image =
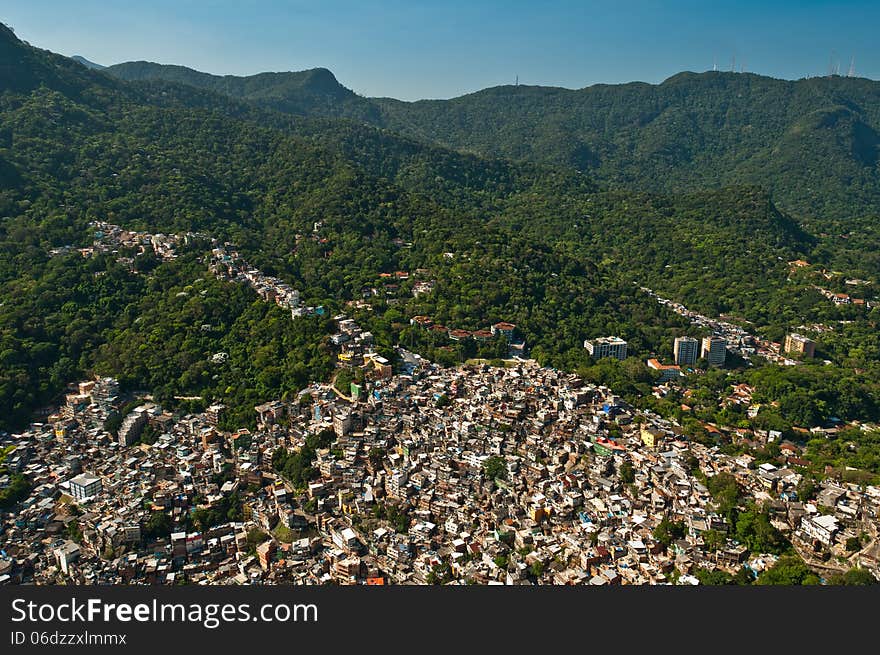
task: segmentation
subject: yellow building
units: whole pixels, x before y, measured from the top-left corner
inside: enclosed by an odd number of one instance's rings
[[[545,507],[539,506],[533,506],[530,510],[529,514],[531,519],[537,523],[541,523],[544,518],[548,517],[549,513]]]
[[[785,339],[784,350],[789,353],[803,356],[805,358],[813,358],[815,355],[815,341],[796,333],[789,333]]]
[[[643,442],[648,448],[656,448],[662,440],[665,434],[659,429],[643,425],[641,427],[640,435]]]

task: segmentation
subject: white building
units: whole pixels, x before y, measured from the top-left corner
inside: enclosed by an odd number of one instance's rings
[[[118,432],[118,441],[121,446],[129,446],[139,439],[142,432],[148,421],[147,407],[141,406],[135,409],[124,418]]]
[[[102,492],[103,486],[101,478],[89,473],[83,473],[69,480],[69,486],[71,494],[77,501],[86,500]]]
[[[70,575],[70,565],[80,559],[80,548],[75,542],[68,540],[60,547],[55,550],[54,553],[56,560],[64,574]]]
[[[613,357],[623,361],[627,355],[627,342],[619,337],[611,336],[589,340],[585,340],[584,346],[593,359],[598,359],[606,357]]]
[[[834,516],[828,515],[820,515],[811,517],[803,516],[801,524],[801,529],[810,537],[818,540],[826,545],[830,545],[839,529],[838,521]]]

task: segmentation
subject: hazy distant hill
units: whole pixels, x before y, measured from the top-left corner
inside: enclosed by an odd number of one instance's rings
[[[0,23],[0,93],[20,93],[29,91],[43,85],[76,97],[86,88],[93,85],[96,73],[85,68],[73,59],[27,46],[20,42],[11,29]],[[102,88],[121,89],[120,83],[113,83],[102,75]]]
[[[74,55],[69,58],[83,65],[87,68],[95,70],[101,70],[107,67],[93,62],[79,55]]]
[[[836,77],[786,81],[756,75],[717,72],[677,74],[661,84],[597,85],[578,90],[536,86],[500,86],[449,100],[406,102],[385,98],[365,99],[346,89],[325,69],[293,73],[268,73],[247,77],[216,77],[181,67],[134,62],[111,67],[106,71],[123,79],[163,79],[188,84],[298,115],[341,116],[364,121],[422,140],[485,155],[570,165],[612,185],[663,191],[691,190],[741,183],[758,184],[770,190],[782,206],[826,228],[828,221],[880,214],[880,83],[866,79]]]
[[[459,149],[506,157],[568,164],[615,185],[657,190],[689,189],[737,183],[756,183],[770,189],[781,205],[806,217],[845,218],[863,213],[880,213],[880,136],[880,83],[866,79],[816,78],[791,82],[749,74],[711,73],[681,73],[660,84],[597,85],[580,90],[517,86],[498,87],[446,101],[403,102],[385,99],[375,100],[388,127],[421,138],[428,138]]]
[[[126,81],[162,80],[186,84],[239,99],[247,100],[264,107],[297,115],[347,117],[376,123],[379,119],[379,111],[370,101],[357,95],[340,84],[328,69],[319,68],[298,72],[262,73],[248,77],[230,76],[218,76],[200,72],[182,66],[166,65],[140,61],[114,65],[105,69],[107,73]]]

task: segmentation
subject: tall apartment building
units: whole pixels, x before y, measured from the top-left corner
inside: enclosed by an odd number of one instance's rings
[[[333,418],[333,425],[334,431],[337,437],[343,437],[352,431],[353,422],[352,417],[350,412],[343,410],[341,410],[334,413]]]
[[[678,337],[674,340],[674,360],[675,364],[681,366],[695,363],[699,356],[699,341],[691,337],[684,336]]]
[[[144,427],[148,421],[148,415],[145,407],[142,406],[135,409],[124,418],[118,432],[118,441],[121,446],[129,446],[139,439]]]
[[[403,498],[405,495],[405,490],[408,479],[408,475],[404,470],[399,472],[393,472],[391,476],[386,479],[386,491],[388,495],[394,498]]]
[[[720,366],[724,364],[726,357],[726,350],[727,342],[723,337],[715,336],[703,337],[701,352],[701,357],[707,360],[710,366]]]
[[[79,501],[88,499],[102,492],[103,486],[101,478],[89,473],[83,473],[69,480],[69,486],[71,495],[75,500]]]
[[[589,340],[585,340],[584,346],[592,358],[597,359],[608,357],[613,357],[623,361],[627,355],[627,342],[619,337],[611,336]]]
[[[784,347],[786,352],[801,355],[806,358],[813,358],[815,355],[815,341],[796,333],[791,333],[786,336]]]
[[[93,402],[107,404],[115,402],[118,396],[119,390],[119,385],[117,379],[106,377],[97,379],[96,383],[90,391]]]
[[[210,425],[217,426],[221,417],[226,410],[226,406],[221,403],[216,403],[206,408],[205,412],[206,420]]]

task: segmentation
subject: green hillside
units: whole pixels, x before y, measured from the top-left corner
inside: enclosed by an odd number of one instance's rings
[[[340,84],[329,70],[320,68],[297,72],[267,72],[245,77],[228,75],[220,76],[199,72],[182,66],[168,65],[139,61],[114,65],[104,69],[106,73],[123,80],[132,81],[161,80],[184,84],[235,98],[252,102],[262,107],[296,115],[347,117],[373,122],[378,120],[379,112],[368,100],[357,95]]]
[[[578,90],[535,86],[500,86],[449,100],[405,102],[384,98],[364,99],[343,88],[328,71],[320,69],[298,73],[269,73],[244,78],[211,76],[181,67],[135,62],[108,68],[108,72],[123,79],[160,79],[185,83],[297,115],[345,117],[374,124],[414,138],[481,155],[570,166],[588,173],[601,184],[651,191],[675,192],[739,184],[759,185],[769,190],[778,204],[817,230],[854,231],[871,228],[869,218],[880,215],[880,83],[866,79],[835,77],[786,81],[748,74],[714,72],[677,74],[660,84],[597,85]]]
[[[590,336],[617,332],[629,339],[638,356],[669,347],[671,336],[685,330],[685,322],[636,290],[637,279],[710,309],[727,306],[776,319],[788,296],[784,260],[812,249],[813,239],[777,211],[762,190],[742,187],[711,193],[675,196],[599,190],[589,177],[566,167],[511,162],[461,154],[355,122],[289,116],[174,82],[122,82],[57,55],[28,47],[2,29],[3,85],[0,94],[0,311],[0,430],[22,424],[32,410],[56,397],[66,383],[91,371],[118,375],[128,387],[151,389],[169,407],[177,394],[227,402],[235,420],[252,420],[252,404],[295,391],[309,379],[324,379],[328,371],[327,324],[295,320],[261,303],[251,291],[218,283],[206,273],[203,246],[193,245],[175,262],[160,263],[148,257],[129,266],[115,256],[49,255],[50,248],[90,244],[89,220],[106,220],[129,228],[168,232],[196,230],[236,242],[251,263],[301,289],[305,301],[338,311],[368,288],[381,288],[362,320],[384,351],[407,334],[409,316],[425,312],[450,325],[473,329],[501,320],[514,321],[540,361],[573,368],[587,364],[581,341]],[[379,273],[422,268],[438,282],[433,292],[413,299],[408,286],[386,291]],[[214,370],[205,362],[217,351],[230,352],[230,369]],[[428,343],[420,346],[444,359],[471,355]]]

